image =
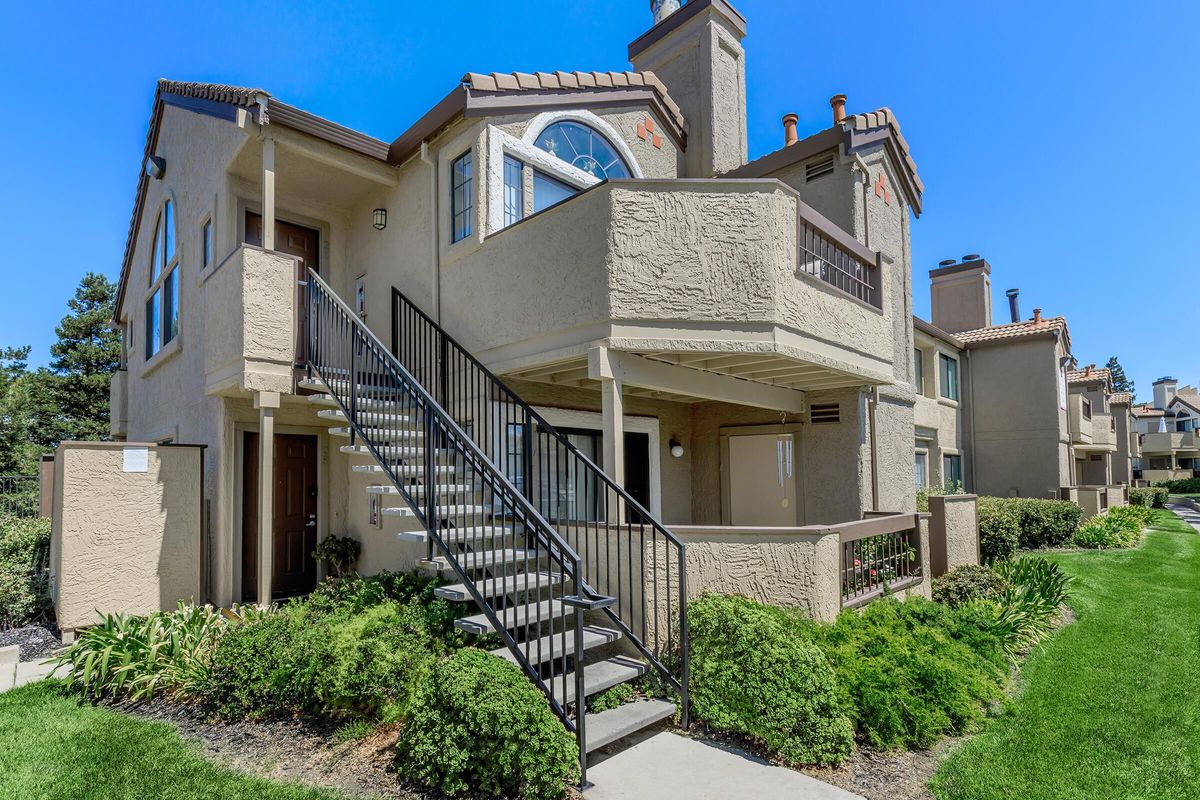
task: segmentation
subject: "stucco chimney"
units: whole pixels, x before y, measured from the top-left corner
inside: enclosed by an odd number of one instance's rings
[[[835,125],[841,122],[845,117],[845,111],[846,95],[839,93],[830,98],[830,105],[833,111],[833,122]]]
[[[679,105],[686,123],[685,177],[711,177],[747,163],[747,134],[745,57],[742,42],[746,34],[746,20],[725,0],[691,0],[679,8],[677,1],[665,0],[661,6],[654,5],[656,24],[629,45],[628,57],[637,71],[652,71],[665,84],[672,99]],[[678,10],[664,14],[668,5],[675,5]]]
[[[785,132],[785,147],[798,142],[797,128],[798,116],[794,113],[788,113],[783,116],[782,120]]]
[[[1168,376],[1164,376],[1153,383],[1154,408],[1165,409],[1176,396],[1178,383],[1175,378]]]
[[[1005,291],[1009,302],[1010,320],[1013,324],[1021,321],[1018,298],[1019,298],[1019,289],[1015,288]]]
[[[931,322],[943,330],[954,333],[992,326],[990,266],[985,259],[973,254],[973,258],[955,264],[951,259],[948,265],[944,262],[929,273],[931,281]]]

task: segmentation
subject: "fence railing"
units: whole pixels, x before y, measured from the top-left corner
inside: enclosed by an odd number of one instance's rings
[[[837,526],[839,533],[841,588],[843,607],[852,607],[864,604],[888,591],[898,591],[923,581],[921,543],[919,514],[896,514],[871,518]]]
[[[463,429],[477,447],[516,485],[536,510],[581,557],[584,581],[594,592],[616,599],[604,612],[680,696],[684,726],[689,717],[685,555],[683,543],[581,451],[399,291],[393,288],[392,348],[397,358]]]
[[[806,220],[802,219],[799,226],[797,254],[800,271],[812,276],[867,304],[879,308],[882,300],[876,287],[878,272],[875,264],[869,264],[839,245]]]
[[[0,475],[0,514],[7,514],[22,517],[36,517],[40,515],[40,484],[39,477],[35,475]]]

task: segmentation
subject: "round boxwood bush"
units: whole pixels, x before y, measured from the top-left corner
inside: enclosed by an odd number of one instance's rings
[[[748,735],[762,742],[773,753],[793,764],[838,764],[848,756],[853,746],[853,727],[842,709],[834,673],[820,649],[799,630],[801,623],[785,610],[767,607],[745,597],[708,594],[690,604],[688,614],[691,639],[691,699],[694,716],[716,729]]]
[[[550,709],[546,699],[517,667],[498,657],[473,648],[461,650],[432,668],[420,683],[397,744],[397,770],[405,778],[447,795],[469,793],[536,800],[563,797],[568,783],[578,780],[578,751],[575,740]]]
[[[980,551],[981,558],[984,563],[989,563],[1010,558],[1016,553],[1020,536],[1020,516],[1016,508],[1008,498],[981,497],[978,501],[978,516]]]
[[[305,651],[301,628],[287,613],[273,612],[232,624],[219,639],[212,655],[208,684],[201,693],[203,703],[220,718],[231,721],[289,715],[304,706],[311,691],[312,667],[315,661]]]
[[[959,606],[972,601],[983,599],[994,599],[1000,595],[1007,586],[1007,582],[988,566],[967,564],[960,566],[933,580],[932,585],[932,597],[936,601],[953,606]]]

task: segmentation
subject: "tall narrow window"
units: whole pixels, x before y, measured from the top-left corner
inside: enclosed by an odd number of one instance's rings
[[[944,354],[939,354],[941,387],[940,392],[942,397],[957,401],[959,397],[958,372],[958,361]]]
[[[472,173],[473,169],[472,154],[470,150],[453,162],[451,170],[451,196],[452,242],[457,242],[471,235],[472,229]]]
[[[504,225],[507,226],[521,220],[524,216],[524,166],[522,162],[509,156],[505,156],[504,161]]]
[[[917,489],[924,489],[927,485],[927,475],[928,453],[924,451],[916,451],[914,464],[915,470],[915,484]]]
[[[168,199],[164,204],[155,225],[149,272],[150,289],[145,305],[145,353],[147,360],[151,358],[179,334],[179,295],[178,260],[173,203]]]
[[[918,395],[923,395],[925,391],[925,386],[923,364],[923,354],[921,350],[914,348],[914,389]]]
[[[213,258],[212,223],[211,218],[203,223],[201,234],[202,256],[202,267],[206,268],[212,264]]]
[[[948,491],[961,491],[963,487],[962,462],[962,455],[943,455],[943,476],[944,488]]]

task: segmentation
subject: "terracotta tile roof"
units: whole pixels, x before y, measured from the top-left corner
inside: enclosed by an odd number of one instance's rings
[[[1056,330],[1063,336],[1069,336],[1067,329],[1067,323],[1065,317],[1043,317],[1037,322],[1030,320],[954,333],[960,340],[968,344],[972,344],[1040,335]]]
[[[248,107],[256,104],[259,98],[269,98],[270,94],[261,89],[209,83],[174,81],[159,78],[158,85],[158,92],[167,93]]]
[[[1068,383],[1084,383],[1096,380],[1104,379],[1111,383],[1111,372],[1106,368],[1097,368],[1093,367],[1090,373],[1087,369],[1077,370],[1068,370],[1066,374]]]
[[[1133,398],[1132,394],[1128,392],[1118,392],[1112,394],[1109,398],[1110,404],[1114,404],[1131,405]]]
[[[1133,416],[1144,417],[1156,417],[1165,416],[1166,412],[1162,409],[1152,407],[1148,404],[1143,404],[1132,409]]]
[[[476,73],[470,72],[463,76],[462,81],[471,91],[500,93],[519,92],[552,92],[590,90],[598,91],[645,87],[653,89],[664,107],[671,117],[670,121],[681,131],[686,127],[681,109],[669,95],[666,87],[654,73],[649,71],[636,72],[632,71],[610,72],[555,71],[530,73]]]
[[[857,131],[863,131],[889,127],[899,146],[900,152],[918,190],[924,192],[924,185],[917,173],[917,166],[911,155],[909,146],[901,132],[899,123],[893,112],[886,106],[871,112],[847,115],[841,123],[845,128]]]

